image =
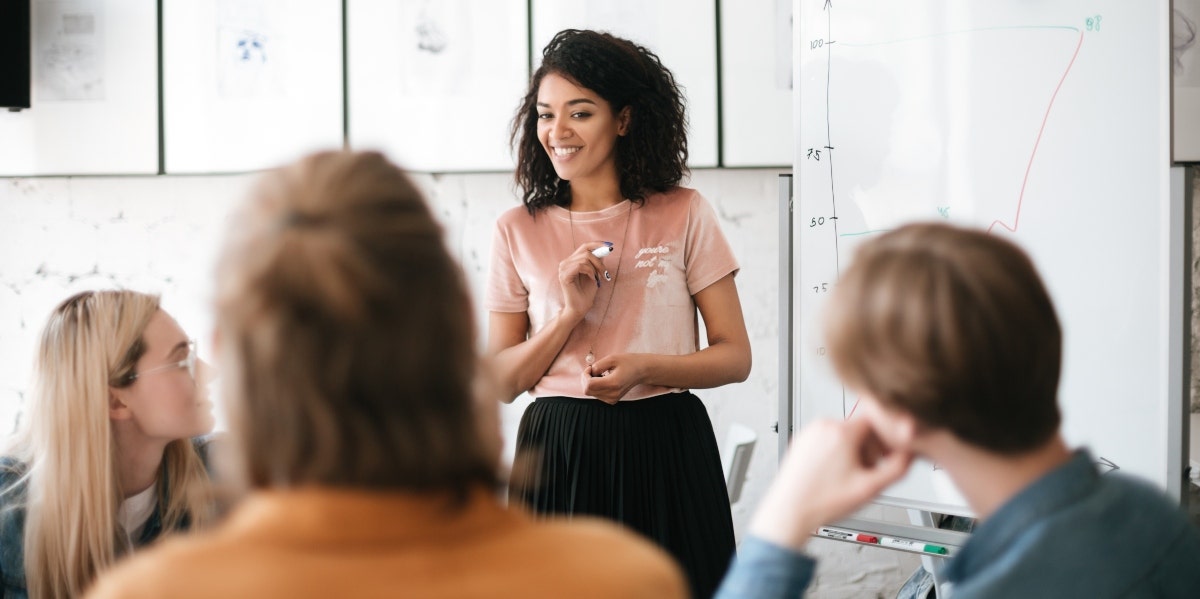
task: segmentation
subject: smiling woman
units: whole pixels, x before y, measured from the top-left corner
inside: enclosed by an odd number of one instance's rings
[[[206,442],[191,439],[209,432],[214,425],[206,384],[212,375],[207,365],[195,357],[195,347],[172,317],[160,309],[158,297],[130,291],[98,291],[79,293],[61,303],[52,313],[42,333],[36,371],[36,386],[22,430],[0,464],[0,569],[4,597],[76,597],[118,558],[166,533],[203,523],[211,512],[210,482],[205,468]]]
[[[647,536],[668,550],[681,563],[696,597],[711,596],[735,549],[729,503],[712,426],[704,405],[690,390],[744,381],[750,371],[750,348],[734,278],[739,266],[708,202],[694,190],[681,187],[687,155],[685,106],[673,76],[652,51],[626,40],[594,31],[565,30],[550,41],[514,121],[512,136],[518,150],[516,180],[523,190],[523,205],[504,213],[496,223],[486,303],[489,313],[489,344],[507,401],[526,391],[536,399],[523,416],[517,439],[519,471],[531,476],[510,481],[510,498],[542,514],[590,514],[611,518]],[[707,330],[707,347],[699,347],[697,310]]]

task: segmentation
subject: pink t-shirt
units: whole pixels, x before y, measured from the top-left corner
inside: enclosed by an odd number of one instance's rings
[[[615,251],[602,260],[615,280],[602,282],[590,311],[572,333],[542,379],[529,391],[533,397],[558,396],[585,397],[581,377],[590,346],[597,360],[614,353],[689,354],[699,350],[697,312],[692,296],[739,268],[711,205],[694,189],[678,188],[648,196],[642,206],[626,201],[600,211],[570,213],[567,209],[553,205],[531,216],[523,205],[503,213],[497,222],[493,240],[491,268],[485,299],[486,309],[496,312],[527,312],[533,335],[558,314],[564,304],[557,277],[559,263],[586,241],[612,241]],[[640,399],[683,389],[638,384],[622,400]]]

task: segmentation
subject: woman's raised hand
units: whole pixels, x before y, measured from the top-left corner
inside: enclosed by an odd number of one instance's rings
[[[608,245],[602,241],[582,243],[574,252],[559,264],[558,277],[563,296],[564,305],[563,314],[575,320],[581,320],[592,307],[598,290],[604,281],[605,266],[601,259],[592,254],[593,250]]]

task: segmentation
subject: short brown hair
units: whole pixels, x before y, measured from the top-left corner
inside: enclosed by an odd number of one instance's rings
[[[218,265],[217,322],[226,395],[231,404],[231,428],[246,481],[253,487],[319,485],[424,491],[451,490],[462,494],[473,485],[498,485],[497,458],[478,432],[472,392],[476,369],[475,334],[469,297],[461,270],[445,247],[441,228],[408,176],[377,153],[326,152],[314,155],[265,176],[234,218]]]
[[[913,415],[924,424],[948,429],[962,440],[995,452],[1010,454],[1032,449],[1052,438],[1061,421],[1056,399],[1061,357],[1061,330],[1052,302],[1029,257],[1014,244],[983,231],[940,224],[912,224],[887,233],[861,246],[831,297],[826,332],[833,365],[847,385]]]

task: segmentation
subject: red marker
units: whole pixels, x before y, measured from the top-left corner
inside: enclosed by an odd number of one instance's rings
[[[877,536],[859,532],[826,527],[822,527],[815,533],[819,536],[838,540],[872,544],[879,544],[879,538]]]

